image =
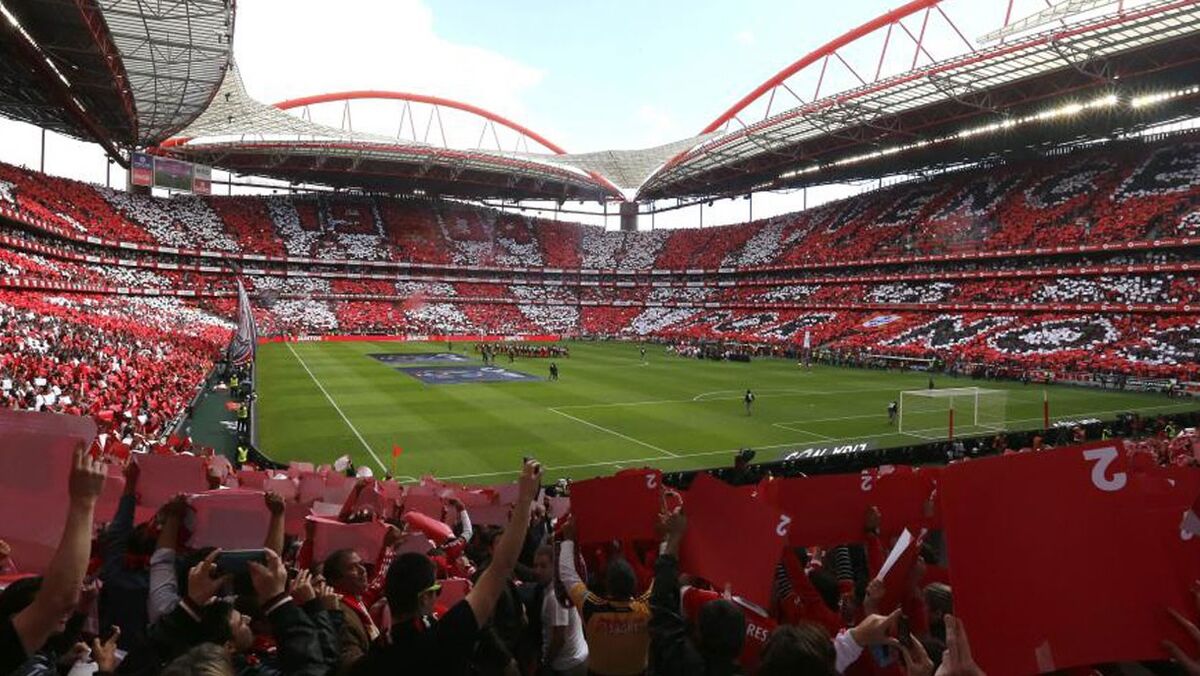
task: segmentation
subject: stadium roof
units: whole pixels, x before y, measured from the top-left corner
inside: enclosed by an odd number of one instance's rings
[[[912,63],[923,50],[921,39],[932,16],[950,20],[935,0],[915,0],[824,45],[774,76],[733,106],[705,129],[716,137],[677,155],[643,185],[640,197],[719,196],[872,176],[974,160],[1042,141],[1062,141],[1198,113],[1191,86],[1200,82],[1194,67],[1200,56],[1200,4],[1194,0],[1161,0],[1140,4],[1095,0],[1067,0],[983,37],[999,43],[979,50],[963,37],[967,53],[870,82],[852,69],[838,53],[847,45],[886,30],[879,61],[882,65],[893,33],[906,33],[916,46]],[[805,101],[787,83],[805,70],[820,68],[820,78],[839,61],[857,77],[858,87]],[[799,105],[771,115],[777,97],[794,99]],[[766,111],[757,122],[747,115],[754,104],[766,101]],[[1175,94],[1155,100],[1152,107],[1146,97],[1166,92]]]
[[[943,0],[913,0],[815,49],[750,92],[695,136],[653,148],[571,154],[530,129],[478,107],[437,97],[382,91],[328,93],[269,105],[248,95],[230,55],[233,15],[232,0],[181,0],[165,3],[142,0],[0,0],[0,79],[0,113],[103,144],[108,151],[158,145],[161,151],[242,174],[266,176],[294,183],[475,198],[580,200],[611,199],[711,198],[931,169],[1113,134],[1200,114],[1200,77],[1194,74],[1200,55],[1200,0],[1064,0],[1026,17],[1012,17],[1013,0],[1007,0],[1004,25],[971,43],[951,20]],[[350,126],[350,100],[388,99],[401,103],[396,135],[363,133]],[[467,115],[479,129],[478,143],[448,143],[442,112]],[[934,59],[927,42],[939,23],[965,50],[955,57]],[[336,102],[345,106],[342,127],[313,122],[311,108]],[[877,61],[854,68],[855,50],[872,39],[883,43]],[[415,129],[416,106],[430,107],[423,137]],[[855,78],[839,88],[827,74],[838,70]],[[503,145],[497,131],[516,136],[515,144]],[[980,0],[963,0],[968,11],[978,11]]]
[[[121,158],[118,149],[157,144],[182,129],[205,109],[222,79],[230,57],[234,17],[232,0],[193,0],[166,2],[143,0],[48,0],[26,1],[0,0],[0,114],[79,138],[99,142],[114,158]]]
[[[210,164],[245,174],[262,175],[297,183],[314,183],[392,192],[420,190],[430,194],[478,197],[568,199],[603,199],[617,194],[616,188],[596,174],[565,161],[562,149],[539,135],[504,118],[469,105],[445,99],[393,92],[370,91],[335,93],[282,102],[273,106],[257,101],[247,93],[235,64],[229,71],[211,106],[179,135],[162,144],[163,150],[198,162]],[[542,154],[477,148],[460,149],[413,139],[366,133],[317,123],[286,111],[323,103],[358,99],[396,99],[452,108],[479,117],[486,124],[506,126],[549,151]]]

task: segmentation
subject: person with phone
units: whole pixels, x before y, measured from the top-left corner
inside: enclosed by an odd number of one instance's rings
[[[334,642],[331,625],[315,622],[312,616],[296,604],[287,589],[288,572],[279,556],[271,550],[252,550],[222,557],[223,552],[217,548],[188,571],[187,591],[177,607],[148,628],[146,643],[129,653],[118,672],[138,676],[160,673],[166,664],[195,646],[205,643],[214,643],[222,647],[231,657],[237,673],[271,672],[252,666],[265,664],[274,669],[285,669],[289,675],[304,676],[328,673],[336,664],[321,648]],[[218,597],[233,579],[230,569],[244,568],[254,589],[254,598],[276,644],[274,655],[255,653],[255,636],[250,627],[250,618],[239,611],[232,602]]]
[[[266,549],[244,549],[240,550],[222,550],[215,562],[218,574],[235,576],[249,572],[251,563],[262,565],[267,563]]]
[[[374,644],[368,654],[354,665],[349,673],[363,676],[393,674],[402,669],[407,673],[434,673],[445,676],[470,673],[473,648],[514,570],[526,533],[531,505],[540,488],[541,465],[533,460],[526,460],[518,483],[518,497],[510,515],[508,524],[495,547],[491,562],[466,597],[440,617],[433,612],[441,587],[436,580],[436,566],[426,554],[406,553],[397,557],[389,568],[386,579],[386,596],[393,620],[389,645]]]

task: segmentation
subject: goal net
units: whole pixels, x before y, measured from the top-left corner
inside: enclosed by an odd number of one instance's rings
[[[898,431],[903,433],[928,439],[941,439],[1000,431],[1004,429],[1006,417],[1007,391],[974,387],[915,390],[900,392]]]

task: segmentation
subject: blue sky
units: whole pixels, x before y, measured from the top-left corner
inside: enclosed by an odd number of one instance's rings
[[[239,0],[234,51],[250,95],[267,102],[331,91],[386,89],[444,96],[484,107],[522,123],[573,152],[647,147],[691,136],[768,77],[830,39],[895,7],[902,0],[843,0],[839,2],[675,0],[339,0],[333,12],[329,0]],[[105,162],[96,146],[52,138],[47,171],[103,183]],[[970,39],[1000,24],[1004,0],[946,0],[942,4]],[[37,166],[38,130],[0,120],[0,160]],[[398,108],[355,104],[354,121],[357,130],[395,133]],[[882,31],[841,53],[868,77],[872,76],[882,42]],[[925,40],[937,60],[963,52],[963,46],[936,17]],[[913,46],[907,38],[895,37],[884,73],[909,69]],[[799,208],[796,195],[755,198],[755,216]],[[728,222],[745,218],[746,205],[739,200],[708,212],[705,223]],[[850,74],[836,64],[829,69],[822,92],[850,82]],[[805,96],[812,94],[817,68],[789,82]],[[451,120],[448,124],[476,143],[479,122]],[[314,120],[339,124],[340,106],[313,109]],[[1040,0],[1019,0],[1015,17],[1042,6]],[[675,212],[664,221],[696,224],[698,215]],[[913,32],[919,29],[919,17],[909,17]],[[796,105],[782,99],[774,111]],[[863,188],[832,190],[837,196]],[[117,173],[113,184],[124,182],[123,173]]]
[[[524,3],[516,12],[511,3],[451,0],[430,2],[437,32],[452,41],[480,45],[544,71],[544,79],[527,93],[527,102],[532,112],[583,145],[582,150],[632,147],[692,135],[760,82],[828,39],[879,14],[893,3],[876,0],[846,0],[814,15],[814,2],[635,0]]]

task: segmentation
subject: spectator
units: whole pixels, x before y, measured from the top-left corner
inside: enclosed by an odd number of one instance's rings
[[[20,587],[5,590],[0,596],[0,605],[4,610],[4,616],[0,618],[0,673],[9,674],[27,660],[35,658],[54,634],[64,631],[67,619],[79,601],[81,588],[87,568],[94,508],[102,490],[106,473],[105,466],[80,447],[74,452],[69,482],[70,501],[65,525],[57,549],[43,577],[22,591]],[[16,601],[11,598],[23,595],[23,599]]]
[[[587,676],[588,646],[583,634],[582,621],[579,614],[558,582],[554,559],[555,551],[553,545],[545,545],[537,550],[534,557],[534,567],[538,584],[543,595],[540,611],[542,631],[542,649],[541,664],[555,676]]]
[[[742,613],[732,602],[722,599],[705,604],[700,612],[698,638],[695,642],[689,637],[686,624],[680,612],[681,604],[678,559],[679,547],[686,528],[686,517],[679,511],[663,517],[666,536],[662,552],[654,564],[656,570],[650,602],[652,609],[650,627],[654,672],[663,676],[695,674],[722,676],[741,673],[736,661],[741,650],[745,632],[745,623]]]
[[[339,609],[341,614],[339,637],[339,673],[346,673],[365,655],[369,652],[371,644],[380,637],[380,631],[372,616],[371,609],[382,596],[387,573],[394,557],[394,546],[400,542],[400,530],[392,526],[388,531],[379,558],[374,567],[375,575],[369,578],[367,570],[359,554],[352,549],[338,549],[328,555],[320,566],[324,579],[340,597]]]
[[[564,538],[559,553],[559,575],[573,604],[583,619],[585,636],[588,644],[588,672],[605,676],[622,676],[644,673],[648,664],[650,638],[649,627],[651,615],[648,600],[650,593],[637,594],[637,578],[632,566],[623,558],[618,556],[608,562],[603,595],[592,592],[580,578],[575,567],[574,523],[569,523],[562,533]]]
[[[282,672],[291,675],[324,674],[335,665],[321,647],[334,639],[330,636],[322,637],[330,625],[314,622],[308,611],[302,610],[287,591],[287,571],[278,555],[265,549],[266,565],[249,562],[249,576],[258,610],[268,623],[278,649],[273,656],[257,652],[249,618],[228,601],[216,597],[232,579],[231,574],[219,575],[217,562],[221,550],[215,550],[189,571],[187,593],[176,608],[149,628],[146,645],[131,652],[121,664],[118,674],[158,674],[166,664],[198,644],[214,643],[222,647],[231,657],[237,671],[242,674],[269,674]]]
[[[526,461],[520,478],[518,495],[508,526],[497,544],[491,563],[465,598],[440,617],[434,613],[435,604],[440,587],[436,580],[436,567],[427,555],[408,552],[396,558],[388,570],[386,581],[386,596],[393,619],[390,644],[385,647],[375,646],[351,671],[355,674],[390,674],[399,663],[416,673],[468,674],[470,653],[482,626],[487,622],[503,589],[515,566],[525,534],[524,525],[528,523],[530,506],[537,494],[540,465],[534,461]]]

